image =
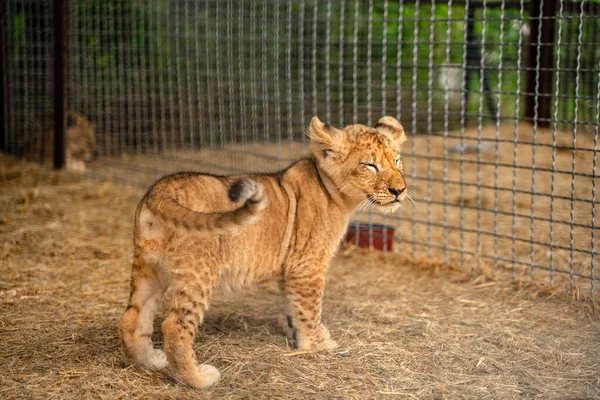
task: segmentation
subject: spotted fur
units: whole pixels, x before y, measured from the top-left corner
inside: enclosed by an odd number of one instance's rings
[[[314,116],[309,129],[310,143],[312,155],[275,174],[228,176],[215,176],[197,173],[181,173],[165,177],[152,186],[140,203],[135,213],[134,253],[129,304],[119,324],[125,362],[160,369],[167,367],[176,378],[190,387],[201,388],[215,383],[221,376],[213,366],[198,363],[192,346],[198,327],[202,322],[215,288],[239,289],[264,280],[275,279],[279,281],[288,328],[288,338],[296,348],[304,350],[329,349],[337,345],[321,321],[322,299],[327,265],[346,229],[351,213],[358,208],[376,206],[388,211],[395,211],[404,199],[410,199],[400,161],[400,145],[407,139],[400,123],[391,117],[386,117],[374,128],[355,124],[341,129],[324,124]],[[155,311],[164,293],[171,286],[174,292],[170,314],[163,323],[164,351],[153,348],[151,340]]]

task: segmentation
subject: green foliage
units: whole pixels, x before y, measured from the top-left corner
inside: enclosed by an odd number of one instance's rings
[[[461,84],[460,80],[464,64],[475,70],[469,82],[469,113],[478,113],[484,101],[478,70],[484,66],[493,93],[487,95],[497,98],[504,116],[517,116],[516,103],[523,88],[517,87],[518,77],[524,87],[528,38],[522,34],[519,9],[492,7],[476,9],[474,27],[483,60],[465,61],[465,33],[466,11],[464,6],[422,2],[418,5],[394,1],[248,1],[212,1],[72,0],[75,25],[70,28],[77,47],[81,70],[93,71],[95,84],[107,93],[127,85],[190,85],[185,71],[198,71],[207,86],[215,70],[224,70],[230,64],[242,62],[252,72],[268,67],[270,77],[284,81],[288,56],[294,66],[290,78],[297,82],[302,67],[305,81],[316,81],[320,87],[328,83],[332,96],[341,96],[346,104],[372,102],[373,106],[385,102],[394,109],[400,93],[402,103],[416,101],[417,110],[425,110],[432,102],[432,111],[441,112],[448,101],[452,102],[449,110],[458,113]],[[583,22],[583,42],[591,44],[582,46],[582,62],[600,57],[596,20],[585,18]],[[26,29],[23,11],[11,16],[14,58],[22,57]],[[564,96],[575,97],[573,80],[562,73]],[[562,20],[564,35],[579,28],[579,19]],[[452,84],[440,78],[446,71],[446,67],[459,72]],[[563,119],[572,119],[574,105],[561,106]],[[561,65],[561,69],[575,69],[575,56]],[[272,82],[258,82],[270,93],[274,90]],[[597,85],[598,77],[591,75],[587,85]],[[223,65],[217,64],[214,54],[220,54]],[[445,94],[446,84],[454,91]],[[297,88],[308,92],[308,86]],[[372,88],[363,89],[368,82]],[[362,88],[355,94],[357,84]]]

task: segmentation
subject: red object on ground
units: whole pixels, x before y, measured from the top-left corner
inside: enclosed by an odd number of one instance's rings
[[[373,249],[391,251],[393,247],[393,240],[395,231],[393,227],[381,225],[375,225],[351,223],[348,228],[346,235],[346,243],[363,247],[368,248],[372,245]]]

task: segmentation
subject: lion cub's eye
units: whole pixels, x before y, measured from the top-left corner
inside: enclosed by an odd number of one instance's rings
[[[363,163],[370,171],[374,173],[378,173],[379,171],[378,166],[372,163]]]
[[[396,166],[398,169],[402,169],[403,164],[402,163],[402,158],[400,157],[398,157],[395,162]]]

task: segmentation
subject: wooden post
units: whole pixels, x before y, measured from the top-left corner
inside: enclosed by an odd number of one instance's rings
[[[65,163],[65,138],[66,104],[66,86],[67,64],[67,0],[54,0],[54,33],[55,37],[54,60],[54,72],[55,76],[54,87],[54,155],[53,164],[55,169],[60,169],[64,167]]]
[[[529,52],[527,66],[526,101],[525,106],[525,118],[537,123],[541,128],[550,126],[551,112],[552,89],[554,80],[553,75],[553,61],[555,26],[556,0],[543,0],[543,7],[542,0],[531,0],[530,5],[530,25]]]
[[[5,152],[9,151],[11,135],[10,134],[10,90],[9,85],[10,81],[9,76],[10,67],[9,62],[9,47],[8,42],[9,38],[8,25],[8,4],[7,0],[0,0],[0,150]]]

